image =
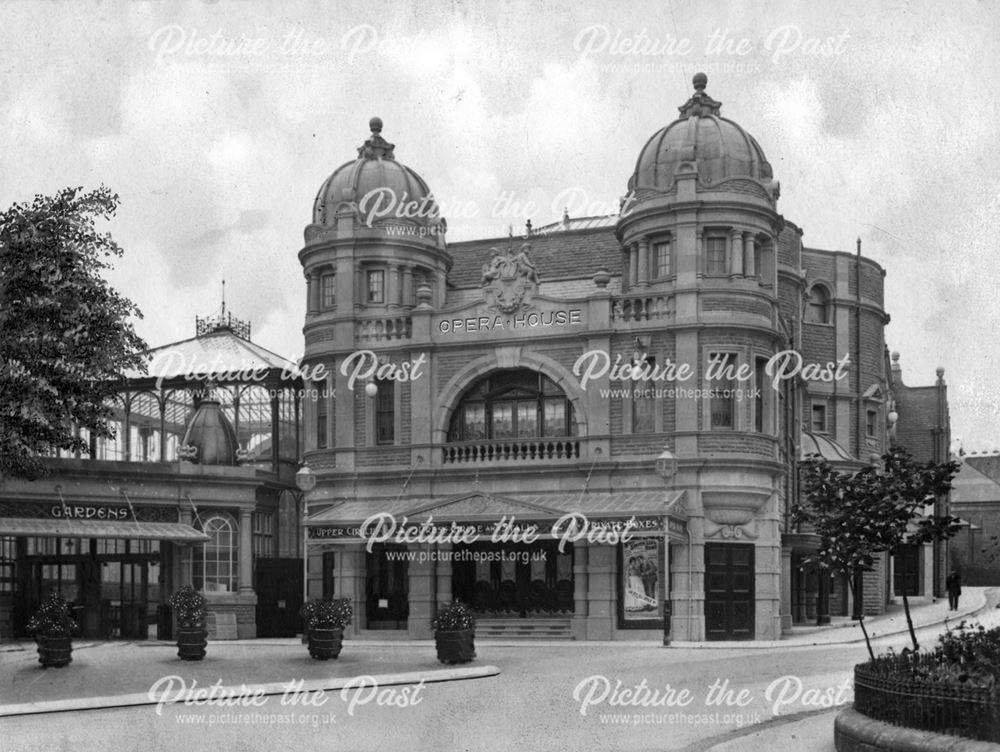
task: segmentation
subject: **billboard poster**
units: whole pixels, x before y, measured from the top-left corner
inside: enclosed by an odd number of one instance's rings
[[[636,627],[647,628],[660,625],[663,617],[663,605],[661,581],[662,561],[662,540],[657,538],[636,537],[622,543],[620,549],[621,554],[620,579],[620,620],[623,627]]]

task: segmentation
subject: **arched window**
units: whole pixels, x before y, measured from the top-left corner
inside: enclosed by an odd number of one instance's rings
[[[829,318],[829,307],[830,297],[826,287],[820,284],[815,284],[810,288],[805,319],[806,323],[821,323],[825,324],[830,323]]]
[[[490,439],[503,439],[571,436],[576,434],[572,405],[566,395],[552,380],[540,373],[526,369],[510,369],[495,372],[475,383],[462,397],[452,416],[448,438],[451,442]]]
[[[193,565],[194,588],[212,592],[235,592],[237,588],[237,564],[238,544],[237,525],[229,515],[222,513],[215,513],[205,519],[202,529],[211,539],[204,543],[195,551]]]

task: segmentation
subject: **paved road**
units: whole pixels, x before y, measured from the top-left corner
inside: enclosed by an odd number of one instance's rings
[[[187,706],[180,704],[0,719],[0,750],[32,751],[141,750],[326,750],[583,750],[782,750],[832,752],[833,704],[850,702],[851,666],[867,658],[863,644],[788,648],[693,649],[579,644],[553,647],[480,647],[479,663],[493,663],[502,670],[498,677],[407,688],[362,689],[323,697],[270,697],[257,706]],[[879,641],[877,649],[908,644],[904,635]],[[385,648],[385,664],[394,663],[394,651],[427,649],[402,646]],[[919,631],[921,642],[932,644],[939,627]],[[275,682],[296,680],[292,666],[287,676],[272,677]],[[400,652],[395,660],[407,663]]]

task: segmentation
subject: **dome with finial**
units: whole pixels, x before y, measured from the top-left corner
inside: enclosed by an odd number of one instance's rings
[[[440,223],[439,211],[428,184],[414,171],[395,159],[395,145],[382,138],[383,123],[379,117],[372,117],[369,123],[371,135],[358,150],[358,157],[338,167],[322,184],[314,201],[313,224],[323,226],[332,225],[337,212],[346,205],[355,210],[362,222],[370,226],[396,222],[414,223],[427,226]]]
[[[706,93],[707,77],[704,73],[698,73],[693,77],[694,95],[679,108],[680,117],[654,134],[647,142],[640,153],[634,172],[629,181],[629,190],[648,188],[664,191],[673,186],[678,168],[683,162],[697,164],[699,180],[702,184],[711,185],[733,177],[749,177],[768,185],[773,179],[772,169],[757,141],[736,123],[720,115],[721,104]]]
[[[185,434],[178,451],[179,458],[205,465],[236,465],[238,444],[236,434],[232,424],[221,408],[220,402],[213,395],[202,401],[188,422]]]

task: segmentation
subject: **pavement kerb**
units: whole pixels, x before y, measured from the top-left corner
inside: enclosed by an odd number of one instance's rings
[[[673,642],[671,647],[698,649],[728,648],[744,649],[800,648],[842,644],[858,644],[866,642],[864,636],[852,636],[837,640],[835,630],[858,627],[856,622],[846,624],[831,627],[829,631],[811,632],[805,635],[774,641],[718,642]],[[977,604],[939,619],[923,622],[915,621],[913,627],[917,630],[943,624],[947,622],[956,624],[962,620],[970,618],[983,611],[989,610],[987,593],[991,588],[985,588],[977,594]],[[890,631],[873,633],[871,629],[878,626],[877,618],[865,622],[869,630],[869,639],[873,641],[908,633],[909,629],[904,620],[901,626]]]
[[[896,726],[867,717],[852,708],[847,708],[838,714],[834,723],[835,742],[838,752],[868,752],[873,749],[895,752],[995,752],[998,748],[995,743],[969,739],[927,731]]]
[[[499,675],[499,668],[492,665],[388,674],[372,676],[366,675],[311,680],[296,684],[296,692],[314,692],[318,690],[337,691],[345,688],[358,689],[374,686],[383,687],[475,679]],[[18,716],[72,711],[153,705],[189,704],[194,705],[210,705],[212,701],[204,698],[185,701],[177,692],[172,699],[164,699],[165,692],[154,695],[152,687],[148,692],[114,696],[75,698],[0,706],[0,717]],[[215,688],[215,697],[220,698],[216,704],[252,706],[252,698],[285,694],[289,689],[288,682],[259,684],[245,684]],[[362,677],[368,683],[358,683]]]

